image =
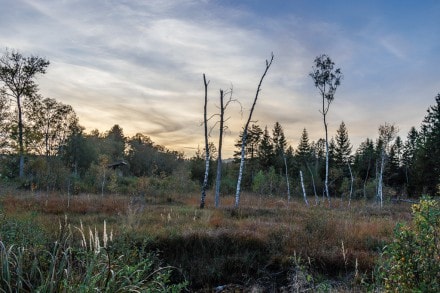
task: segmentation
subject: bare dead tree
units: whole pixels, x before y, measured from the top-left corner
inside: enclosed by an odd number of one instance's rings
[[[248,129],[252,116],[258,97],[259,93],[261,90],[261,86],[264,79],[273,61],[274,57],[273,53],[272,52],[270,61],[266,60],[266,65],[265,70],[262,76],[258,85],[255,97],[250,111],[249,116],[244,128],[242,138],[241,152],[241,156],[239,172],[236,191],[235,202],[236,209],[239,205],[241,188],[241,184],[244,166],[245,154],[246,142]]]
[[[210,160],[210,155],[208,137],[207,115],[207,108],[208,92],[208,88],[209,80],[207,83],[206,79],[205,74],[203,74],[203,78],[205,94],[204,99],[204,126],[205,148],[205,171],[203,183],[202,185],[201,196],[200,208],[203,209],[205,206],[206,191],[208,183],[209,168]]]
[[[222,172],[222,151],[223,139],[224,131],[227,130],[227,126],[225,126],[225,122],[229,119],[225,119],[225,112],[228,107],[230,103],[235,102],[239,103],[238,100],[232,98],[233,96],[233,89],[231,85],[231,89],[226,93],[220,89],[220,107],[219,122],[218,120],[219,126],[219,141],[218,148],[217,167],[215,191],[215,207],[218,208],[220,204],[220,191]],[[229,93],[229,98],[225,104],[224,102],[224,95]]]
[[[223,140],[224,120],[224,114],[225,110],[224,103],[224,94],[223,90],[220,90],[220,106],[219,137],[218,151],[217,164],[216,182],[215,189],[215,207],[218,208],[220,203],[220,188],[221,184],[222,168],[222,144]]]

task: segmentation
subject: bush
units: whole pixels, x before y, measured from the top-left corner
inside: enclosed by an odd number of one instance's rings
[[[440,208],[438,202],[425,196],[418,204],[413,205],[412,209],[413,217],[412,224],[404,225],[399,223],[394,231],[394,241],[386,247],[383,256],[383,262],[379,270],[381,279],[386,291],[403,292],[440,292]]]

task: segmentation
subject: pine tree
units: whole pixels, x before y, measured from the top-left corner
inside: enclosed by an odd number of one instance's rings
[[[274,164],[275,170],[280,172],[281,173],[285,172],[284,164],[284,160],[285,150],[287,146],[287,144],[283,129],[279,122],[275,122],[273,130],[272,132],[273,152]]]
[[[417,182],[418,176],[417,177],[414,171],[414,168],[416,161],[417,154],[419,142],[419,134],[415,127],[412,127],[409,132],[406,140],[403,147],[402,159],[402,163],[405,176],[405,181],[407,189],[408,195],[414,194],[418,186]]]
[[[260,168],[264,170],[268,170],[273,164],[273,147],[272,140],[270,136],[266,125],[259,147],[258,152],[259,162]]]
[[[418,164],[417,173],[422,176],[421,181],[426,189],[427,193],[431,195],[435,195],[440,193],[440,118],[440,93],[435,97],[436,103],[427,110],[428,113],[423,121],[421,129],[420,145],[417,156]]]
[[[361,178],[363,182],[363,193],[365,199],[367,196],[367,192],[366,187],[369,179],[375,177],[376,164],[377,156],[373,140],[368,138],[363,142],[362,142],[356,152],[354,162],[354,169],[357,174],[357,176]]]
[[[254,159],[258,157],[258,153],[259,145],[261,141],[263,133],[263,132],[260,127],[256,124],[252,124],[250,128],[247,132],[246,155],[246,159]],[[242,142],[243,130],[239,135],[239,137],[237,141],[234,146],[238,149],[234,152],[234,157],[236,161],[240,161],[241,151]]]
[[[311,147],[309,142],[308,133],[306,129],[307,128],[304,128],[296,151],[296,156],[298,159],[298,161],[302,164],[306,162],[310,159],[311,155]]]
[[[351,147],[350,141],[348,137],[348,132],[344,122],[342,121],[338,130],[335,138],[334,161],[336,166],[340,168],[345,168],[346,164],[350,162],[350,158],[352,150],[352,145]]]

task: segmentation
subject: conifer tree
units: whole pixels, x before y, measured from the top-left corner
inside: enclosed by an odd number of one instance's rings
[[[296,151],[296,155],[299,161],[302,163],[306,162],[311,154],[311,147],[309,142],[308,133],[306,129],[307,128],[304,128]]]
[[[272,131],[273,152],[274,164],[275,169],[281,173],[285,171],[284,164],[284,160],[285,150],[287,146],[287,144],[283,129],[280,123],[276,122]]]
[[[433,195],[440,194],[440,119],[440,92],[435,98],[435,104],[428,109],[421,128],[421,139],[418,154],[418,170],[415,171],[422,176],[421,181],[428,194]]]
[[[344,122],[342,121],[338,130],[335,138],[334,161],[336,166],[340,168],[345,168],[346,164],[350,162],[350,158],[352,150],[352,147],[348,136],[348,132]]]
[[[264,170],[268,170],[273,163],[273,147],[272,140],[269,134],[269,132],[266,125],[263,134],[258,150],[258,155],[260,168]]]

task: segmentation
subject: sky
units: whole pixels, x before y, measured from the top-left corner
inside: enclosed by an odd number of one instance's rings
[[[263,128],[267,126],[270,131],[277,120],[282,126],[288,143],[296,148],[303,129],[307,129],[311,141],[325,136],[321,112],[322,102],[309,74],[316,56],[327,53],[344,75],[328,114],[329,136],[334,136],[342,120],[346,124],[350,139],[355,148],[367,138],[377,139],[378,127],[386,122],[396,124],[403,139],[413,125],[418,127],[440,89],[440,1],[392,0],[385,1],[251,0],[57,0],[0,0],[0,47],[18,50],[25,55],[36,55],[51,61],[46,74],[37,78],[41,95],[72,105],[87,133],[96,128],[104,133],[117,123],[128,137],[140,132],[151,137],[154,142],[190,156],[204,145],[203,120],[204,86],[202,77],[205,73],[209,83],[208,117],[219,113],[219,90],[233,89],[232,98],[240,102],[231,104],[226,111],[228,130],[225,135],[223,157],[230,157],[235,149],[234,144],[247,119],[266,60],[274,53],[274,61],[263,83],[252,120]],[[212,143],[218,143],[217,119],[215,115],[210,121]]]

